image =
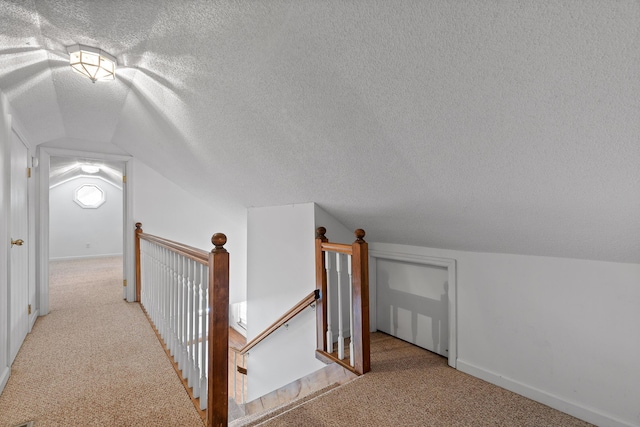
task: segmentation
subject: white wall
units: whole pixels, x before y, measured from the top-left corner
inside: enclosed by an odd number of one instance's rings
[[[8,379],[10,372],[10,368],[8,365],[8,350],[9,346],[8,335],[8,265],[8,245],[5,243],[10,241],[9,233],[10,197],[10,146],[11,128],[8,103],[4,94],[0,91],[0,215],[3,219],[0,223],[0,242],[6,242],[0,245],[0,392],[2,391]]]
[[[270,207],[252,208],[248,210],[248,280],[247,285],[248,307],[248,338],[252,339],[303,298],[315,289],[315,231],[318,226],[324,226],[328,229],[327,236],[333,241],[342,241],[341,236],[349,243],[356,239],[342,225],[314,203]],[[289,323],[288,328],[283,327],[251,351],[248,363],[249,378],[248,399],[252,400],[325,366],[315,358],[316,342],[316,313],[311,309],[306,309]]]
[[[315,289],[314,256],[315,221],[313,203],[248,209],[247,227],[248,235],[247,310],[248,319],[247,338],[252,339],[303,298]],[[290,327],[279,331],[266,341],[251,350],[248,365],[249,377],[248,400],[252,400],[322,367],[322,363],[315,359],[315,313],[308,309],[290,322]]]
[[[504,387],[598,425],[617,426],[640,426],[640,357],[640,309],[640,265],[570,259],[456,251],[388,244],[373,243],[369,249],[456,259],[457,263],[458,369]]]
[[[225,247],[230,254],[230,303],[246,300],[246,209],[243,208],[231,211],[215,206],[208,205],[164,177],[137,159],[134,168],[134,204],[133,209],[134,221],[141,222],[144,232],[173,240],[208,251],[212,249],[211,236],[217,232],[223,232],[227,237],[228,241]]]
[[[50,189],[49,209],[50,225],[50,259],[61,259],[90,257],[114,255],[122,255],[123,247],[123,190],[101,179],[84,177],[78,177]],[[97,208],[83,208],[74,201],[74,196],[76,189],[85,184],[92,184],[97,186],[105,192],[105,202]]]

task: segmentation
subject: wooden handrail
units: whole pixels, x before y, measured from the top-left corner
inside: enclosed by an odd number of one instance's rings
[[[274,332],[280,327],[286,323],[314,302],[319,299],[320,295],[319,290],[315,290],[308,295],[290,309],[258,335],[240,349],[233,347],[230,348],[241,355],[245,354],[255,346]]]
[[[141,239],[149,241],[171,250],[179,254],[202,264],[207,265],[209,260],[209,253],[203,250],[187,245],[167,239],[157,236],[145,233],[141,229],[142,224],[138,222],[136,225],[136,235]]]
[[[321,247],[323,251],[337,252],[342,253],[349,255],[353,255],[353,248],[351,244],[342,244],[330,242],[322,242]]]

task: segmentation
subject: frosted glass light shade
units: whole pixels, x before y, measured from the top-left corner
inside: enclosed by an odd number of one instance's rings
[[[82,166],[81,164],[81,169],[83,172],[92,174],[96,173],[100,171],[100,167],[96,165],[84,164]]]
[[[87,77],[95,83],[96,81],[115,80],[116,59],[111,55],[98,48],[78,44],[73,46],[68,47],[67,50],[70,56],[70,64],[73,70]]]

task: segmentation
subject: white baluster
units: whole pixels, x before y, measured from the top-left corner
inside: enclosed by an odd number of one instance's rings
[[[178,368],[181,369],[182,365],[183,345],[182,326],[184,322],[184,295],[182,291],[184,278],[184,261],[182,256],[178,256],[177,264],[178,266],[178,280],[176,286],[177,297],[178,303],[176,331],[176,335],[178,344],[176,350],[175,360],[178,365]]]
[[[158,258],[159,248],[155,244],[152,249],[153,253],[153,287],[154,291],[153,310],[153,321],[157,330],[159,321],[158,319],[160,314],[160,297],[159,299],[160,291],[159,263]]]
[[[344,347],[343,324],[343,319],[342,292],[342,255],[336,252],[336,262],[337,284],[337,289],[338,297],[337,295],[338,315],[338,357],[340,360],[344,359]]]
[[[200,306],[200,300],[199,296],[202,276],[201,277],[202,265],[197,263],[193,266],[195,267],[193,296],[194,300],[194,325],[193,338],[194,342],[193,351],[193,371],[192,375],[193,381],[193,395],[195,398],[199,397],[200,389],[199,353],[200,339],[200,317],[201,313]]]
[[[183,263],[184,261],[183,286],[182,290],[183,294],[183,311],[182,320],[183,320],[181,333],[183,342],[182,349],[182,365],[180,368],[183,373],[186,371],[185,367],[187,366],[188,360],[188,318],[189,314],[188,309],[188,290],[190,285],[189,268],[189,263],[187,258],[183,257]]]
[[[162,290],[161,297],[161,305],[162,309],[161,316],[161,336],[166,343],[169,328],[168,321],[167,322],[168,314],[168,306],[167,301],[168,287],[166,269],[166,259],[168,250],[165,248],[161,248],[160,265],[160,274]]]
[[[202,325],[200,329],[200,335],[202,339],[200,346],[200,409],[206,409],[206,402],[204,408],[202,408],[202,402],[206,401],[207,385],[207,369],[209,368],[208,353],[208,347],[207,318],[209,311],[209,296],[208,292],[209,286],[209,270],[208,266],[203,266],[202,277],[202,282],[200,286],[200,295],[202,311],[200,318]]]
[[[333,340],[331,320],[331,312],[332,310],[330,294],[331,295],[330,287],[331,267],[331,257],[330,252],[325,252],[325,263],[327,282],[327,293],[326,297],[327,313],[327,318],[326,345],[328,354],[333,352]]]
[[[353,326],[353,319],[354,315],[353,306],[353,294],[352,271],[352,255],[347,255],[348,273],[349,295],[349,305],[350,327],[350,343],[349,345],[350,363],[351,366],[355,366],[355,359],[353,343],[353,335],[354,331]]]
[[[202,310],[201,319],[201,352],[200,393],[201,397],[200,399],[201,409],[206,409],[206,396],[208,384],[207,381],[208,359],[208,334],[207,330],[208,322],[208,276],[208,267],[203,265],[203,274],[201,286],[201,294],[200,292]]]
[[[202,321],[203,326],[202,347],[202,368],[201,381],[200,404],[201,411],[207,409],[208,384],[208,325],[210,313],[208,309],[205,309]],[[203,275],[203,283],[202,287],[203,293],[202,298],[204,306],[208,308],[208,297],[209,275],[209,271],[208,266],[205,265]]]
[[[171,286],[170,293],[172,300],[172,315],[171,326],[172,330],[171,339],[171,354],[175,361],[176,350],[178,346],[177,332],[178,316],[178,270],[177,272],[178,264],[178,254],[172,252],[171,261]]]
[[[158,267],[157,271],[158,281],[158,306],[157,327],[161,337],[164,337],[164,324],[163,320],[164,316],[164,279],[162,273],[162,258],[164,254],[164,249],[158,246],[157,263]]]
[[[167,286],[168,310],[168,320],[167,318],[168,329],[167,340],[166,338],[165,343],[171,354],[173,356],[174,341],[175,331],[174,327],[175,315],[175,299],[173,289],[173,267],[174,251],[168,251],[166,259],[167,265],[167,280],[166,278]]]
[[[188,367],[187,365],[188,386],[192,388],[193,386],[193,378],[195,369],[194,354],[194,350],[197,343],[197,339],[194,334],[195,328],[194,326],[196,313],[194,305],[196,284],[195,281],[195,271],[196,263],[193,259],[188,261],[189,267],[189,276],[190,278],[188,292],[188,305],[189,312],[188,337],[189,342],[188,351]]]
[[[158,317],[160,313],[160,277],[158,274],[159,267],[158,260],[158,247],[152,244],[151,249],[151,257],[153,261],[151,265],[151,268],[153,276],[151,286],[153,290],[153,313],[152,320],[157,330],[158,328]]]

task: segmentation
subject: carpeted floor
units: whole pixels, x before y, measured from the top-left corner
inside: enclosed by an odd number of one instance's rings
[[[14,362],[11,377],[0,399],[0,427],[9,427],[33,420],[36,426],[202,426],[202,422],[138,304],[125,303],[122,299],[122,258],[51,262],[50,314],[37,321]],[[372,334],[372,372],[284,412],[260,424],[266,426],[479,426],[584,427],[590,425],[553,409],[448,367],[444,358],[381,333]]]
[[[0,398],[0,427],[7,427],[33,420],[37,426],[203,426],[202,422],[139,305],[122,300],[122,259],[117,257],[107,258],[51,262],[50,313],[38,319],[32,331],[27,337],[14,363],[11,376]]]
[[[280,426],[304,426],[308,427],[343,426],[478,426],[585,427],[589,424],[553,409],[448,367],[445,358],[381,333],[373,333],[372,338],[372,371],[367,374],[259,425],[271,427]]]

